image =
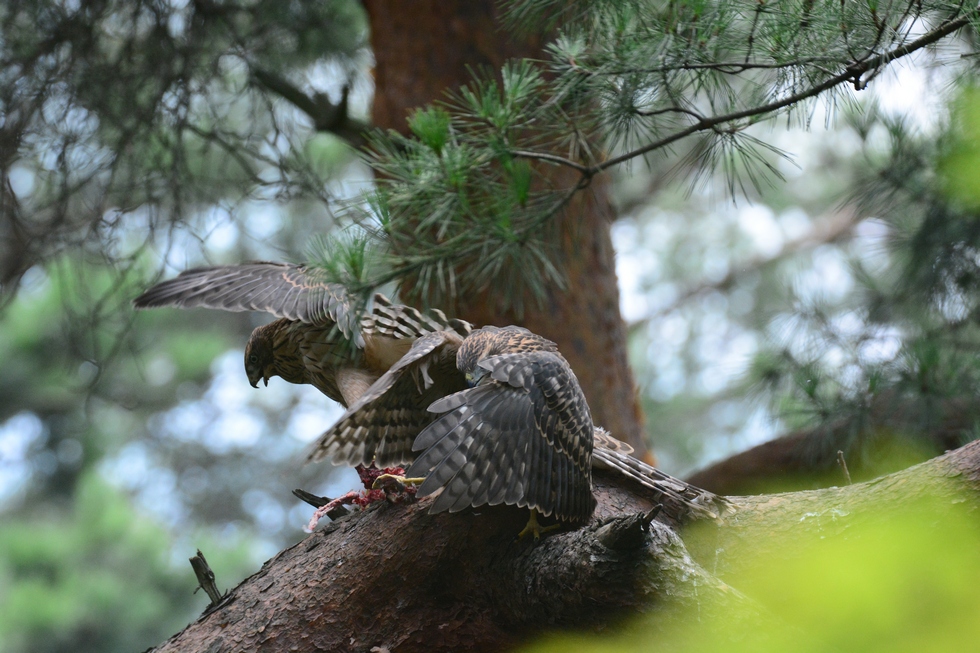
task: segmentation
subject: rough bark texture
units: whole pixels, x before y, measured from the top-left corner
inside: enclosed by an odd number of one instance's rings
[[[686,553],[671,515],[662,514],[649,526],[641,518],[654,505],[650,498],[631,493],[612,482],[597,485],[598,510],[589,526],[552,535],[539,542],[514,539],[529,515],[526,510],[503,506],[435,516],[427,514],[428,500],[412,505],[378,504],[330,524],[266,563],[260,571],[231,592],[226,602],[157,649],[161,651],[369,651],[375,648],[394,651],[500,651],[554,628],[600,629],[669,595],[683,602],[720,591],[725,605],[746,600],[706,574]]]
[[[521,316],[503,305],[495,288],[460,301],[454,310],[456,315],[480,325],[520,324],[555,341],[577,374],[594,413],[594,421],[633,446],[642,455],[646,450],[641,410],[627,357],[626,330],[619,308],[619,296],[610,231],[611,208],[605,181],[595,180],[588,190],[579,193],[559,218],[562,258],[568,280],[568,291],[552,290],[541,306],[536,299],[528,298]],[[541,56],[542,40],[534,35],[519,39],[501,30],[496,19],[496,2],[489,0],[431,0],[404,2],[397,0],[365,0],[373,32],[371,40],[375,56],[376,93],[372,118],[376,126],[405,132],[409,112],[472,80],[470,71],[484,67],[497,71],[509,59]],[[538,169],[557,188],[569,188],[579,181],[573,172],[550,166]]]
[[[432,516],[426,513],[427,501],[412,505],[379,504],[334,522],[267,562],[259,572],[231,591],[226,601],[155,650],[162,651],[401,651],[504,650],[546,632],[549,628],[599,630],[640,611],[653,610],[668,596],[674,609],[706,610],[697,617],[715,624],[731,615],[765,614],[721,579],[746,568],[795,555],[794,543],[843,535],[854,521],[897,512],[918,496],[930,496],[953,507],[966,501],[975,506],[980,502],[980,441],[955,451],[904,471],[868,483],[816,491],[732,499],[736,510],[722,519],[684,533],[682,542],[670,515],[662,515],[644,531],[639,517],[653,502],[605,478],[597,486],[599,509],[589,526],[547,537],[539,543],[513,540],[526,517],[526,511],[503,507]],[[747,546],[753,555],[739,555]],[[942,524],[941,510],[934,516]]]

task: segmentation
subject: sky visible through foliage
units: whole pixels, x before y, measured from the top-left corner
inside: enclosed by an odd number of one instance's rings
[[[15,411],[0,422],[0,519],[8,521],[0,533],[0,585],[21,568],[76,569],[58,583],[26,582],[1,599],[0,632],[21,636],[8,650],[26,650],[27,634],[105,629],[104,615],[119,611],[131,623],[151,623],[137,632],[116,624],[115,650],[137,650],[180,628],[206,599],[163,624],[152,622],[171,605],[184,605],[193,585],[186,560],[199,547],[209,554],[223,587],[231,586],[284,546],[299,538],[312,510],[288,494],[295,487],[334,497],[357,485],[356,474],[326,465],[301,467],[304,448],[340,415],[342,409],[310,387],[292,386],[277,378],[258,390],[249,387],[241,362],[247,331],[268,317],[160,310],[137,315],[120,310],[106,332],[88,336],[85,314],[110,282],[90,260],[83,275],[70,266],[29,269],[6,315],[0,345],[8,385],[0,388],[16,401],[18,392],[45,397],[29,410]],[[756,358],[769,347],[800,354],[823,337],[796,315],[800,306],[822,301],[836,306],[830,327],[846,337],[868,330],[863,314],[846,306],[861,284],[855,260],[873,270],[888,265],[891,230],[881,219],[854,220],[846,192],[867,151],[886,149],[889,136],[880,124],[862,139],[845,119],[847,101],[832,109],[818,101],[811,112],[809,131],[781,123],[754,127],[754,133],[789,154],[772,162],[786,180],[732,196],[722,174],[696,174],[672,159],[615,170],[614,196],[621,209],[613,229],[623,314],[630,326],[631,360],[641,389],[650,441],[663,469],[681,475],[773,437],[803,422],[750,388]],[[786,621],[806,619],[804,605],[835,626],[811,650],[876,650],[851,637],[856,619],[879,620],[879,650],[899,650],[917,639],[903,627],[917,607],[915,582],[935,593],[953,620],[977,605],[977,595],[941,565],[899,587],[885,582],[920,559],[921,551],[943,545],[965,578],[980,567],[965,543],[977,534],[966,517],[949,541],[937,543],[909,521],[873,525],[858,541],[902,540],[903,546],[878,560],[858,542],[853,551],[815,550],[778,572],[814,588],[814,596],[774,596],[761,575],[743,581],[786,610]],[[155,235],[119,305],[124,306],[160,269],[167,278],[196,265],[258,259],[302,261],[344,203],[370,187],[370,174],[333,136],[313,135],[302,151],[327,180],[328,203],[280,202],[273,194],[208,205],[175,229]],[[864,92],[845,91],[865,109],[876,103],[884,116],[901,117],[918,136],[938,132],[956,89],[948,72],[930,66],[930,55],[916,55],[887,70]],[[821,342],[822,364],[838,370],[842,385],[864,382],[860,365],[875,365],[897,357],[904,333],[880,329],[853,353],[843,344]],[[315,65],[307,81],[337,99],[351,69]],[[873,586],[883,588],[865,602],[886,606],[880,612],[845,614],[831,599]],[[75,351],[49,351],[73,328],[112,364],[103,369]],[[154,592],[132,602],[114,569],[141,568]],[[365,57],[350,98],[353,115],[364,118],[371,98]],[[836,555],[862,561],[823,585],[811,573]],[[114,247],[137,251],[150,217],[136,214]],[[309,126],[288,111],[279,145],[286,152],[296,134],[309,136]],[[15,195],[30,196],[36,182],[28,169],[14,170],[9,177]],[[813,236],[824,224],[852,220],[845,239],[821,241]],[[784,650],[791,628],[754,650]],[[33,511],[31,489],[48,484],[46,504]],[[714,645],[709,631],[703,640],[678,644],[702,651]],[[965,643],[973,633],[956,631],[937,643]],[[930,613],[930,633],[941,632],[946,620]],[[111,387],[105,396],[89,392],[104,376]],[[51,650],[71,650],[72,641],[52,641]],[[578,646],[614,646],[575,640]],[[115,342],[129,343],[110,357]]]

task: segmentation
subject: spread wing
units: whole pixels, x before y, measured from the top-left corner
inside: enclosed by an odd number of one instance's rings
[[[330,456],[335,464],[369,464],[373,461],[382,467],[411,461],[415,455],[412,451],[412,443],[421,430],[436,418],[426,409],[433,401],[466,387],[465,377],[455,366],[456,353],[463,338],[453,331],[437,331],[417,339],[407,353],[384,374],[352,405],[336,424],[319,438],[307,460],[317,461]]]
[[[348,339],[356,332],[358,315],[342,285],[327,282],[322,271],[302,265],[271,262],[253,262],[239,265],[196,268],[182,272],[176,278],[156,284],[133,301],[137,308],[169,306],[210,308],[231,311],[265,311],[278,317],[316,324],[334,321]]]
[[[629,455],[620,446],[630,447],[616,439],[602,429],[596,428],[594,433],[595,443],[593,454],[594,467],[610,469],[653,491],[656,495],[656,500],[664,504],[669,514],[683,518],[716,518],[724,514],[728,509],[728,504],[724,499],[669,475]]]
[[[471,506],[506,504],[528,507],[564,520],[585,521],[595,508],[591,490],[592,421],[584,395],[567,362],[555,352],[537,351],[490,356],[479,363],[488,373],[478,385],[435,402],[429,410],[443,414],[417,437],[412,449],[425,450],[406,473],[410,476],[428,475],[418,494],[425,495],[443,489],[432,505],[431,512],[459,511]]]

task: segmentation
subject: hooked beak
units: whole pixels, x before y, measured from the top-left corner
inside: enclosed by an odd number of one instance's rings
[[[251,371],[248,375],[248,379],[250,384],[253,388],[258,388],[259,381],[265,380],[267,386],[268,378],[261,374],[254,375]]]
[[[267,388],[269,380],[275,374],[268,370],[259,370],[248,368],[246,370],[250,385],[254,388],[259,388],[259,382],[262,381]]]

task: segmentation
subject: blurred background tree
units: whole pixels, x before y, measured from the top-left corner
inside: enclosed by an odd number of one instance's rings
[[[241,346],[261,316],[159,310],[135,317],[128,301],[153,280],[199,264],[329,258],[332,270],[357,292],[380,285],[427,304],[477,297],[454,308],[477,322],[522,321],[575,352],[575,328],[563,312],[587,314],[578,304],[555,308],[595,276],[568,255],[591,248],[612,273],[611,238],[623,297],[606,294],[598,349],[611,351],[625,334],[647,426],[641,434],[668,471],[681,474],[773,439],[698,480],[722,491],[841,483],[837,450],[859,479],[896,468],[975,437],[977,251],[975,10],[942,1],[899,7],[805,2],[793,7],[754,2],[588,3],[443,3],[405,8],[383,2],[9,1],[0,10],[0,287],[4,301],[0,335],[0,651],[131,650],[162,640],[203,609],[185,560],[201,546],[228,586],[284,545],[297,540],[310,511],[288,494],[294,486],[332,496],[356,484],[349,472],[300,467],[301,449],[340,413],[315,390],[277,382],[257,393],[241,370]],[[637,428],[629,369],[590,381],[622,404],[591,401],[623,430]],[[350,148],[370,142],[380,182]],[[605,364],[575,353],[580,377]],[[443,91],[444,103],[410,114]],[[502,63],[516,56],[537,56],[537,63]],[[465,64],[477,78],[463,91]],[[383,93],[373,99],[372,65]],[[367,132],[368,122],[399,132]]]

